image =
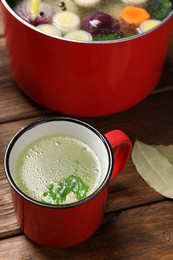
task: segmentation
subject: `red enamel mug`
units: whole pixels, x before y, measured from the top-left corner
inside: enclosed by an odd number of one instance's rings
[[[116,177],[125,165],[129,157],[131,150],[131,142],[128,136],[120,130],[113,130],[103,135],[96,129],[90,125],[82,121],[73,118],[61,117],[52,117],[34,122],[20,130],[11,140],[6,150],[4,160],[5,173],[10,184],[13,203],[17,219],[20,226],[24,233],[32,240],[42,245],[50,247],[61,248],[70,247],[81,243],[87,239],[98,229],[102,222],[104,216],[104,212],[109,182]],[[35,140],[43,136],[59,134],[74,136],[90,146],[95,151],[99,158],[101,163],[101,181],[95,191],[83,199],[67,204],[47,204],[35,200],[23,193],[16,183],[14,176],[17,158],[23,149],[29,144]]]
[[[101,116],[116,113],[132,107],[144,99],[154,88],[159,81],[167,52],[173,28],[173,10],[159,25],[145,33],[142,33],[128,38],[106,41],[80,42],[58,37],[51,36],[40,31],[21,19],[13,10],[15,0],[1,0],[2,4],[3,17],[7,46],[12,74],[17,84],[25,94],[41,105],[61,113],[74,116]]]

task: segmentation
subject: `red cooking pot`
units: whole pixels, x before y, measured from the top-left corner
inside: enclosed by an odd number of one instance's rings
[[[146,33],[124,39],[98,42],[80,42],[52,36],[46,34],[39,31],[18,17],[10,7],[13,1],[2,0],[3,6],[2,8],[5,28],[5,32],[12,73],[15,80],[19,87],[31,98],[40,104],[53,110],[66,114],[78,116],[99,116],[111,114],[127,109],[144,99],[153,89],[156,85],[160,77],[168,48],[171,35],[173,28],[173,12],[157,27]]]

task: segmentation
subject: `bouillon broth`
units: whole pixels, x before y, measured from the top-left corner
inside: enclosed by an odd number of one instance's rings
[[[172,0],[62,0],[23,0],[14,5],[13,9],[20,17],[43,32],[59,37],[63,37],[74,40],[83,41],[98,41],[111,40],[129,37],[135,35],[143,33],[157,26],[169,15],[172,10]]]
[[[21,153],[18,158],[16,165],[15,176],[15,181],[17,185],[25,194],[34,199],[45,203],[54,204],[66,204],[78,201],[93,193],[98,187],[101,181],[101,165],[100,160],[94,150],[84,142],[72,136],[60,135],[49,135],[41,138],[28,145]]]

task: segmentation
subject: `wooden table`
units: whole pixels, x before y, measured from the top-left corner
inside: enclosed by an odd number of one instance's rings
[[[34,259],[158,259],[173,259],[173,201],[163,197],[147,185],[137,172],[130,158],[125,168],[117,178],[110,184],[104,221],[103,225],[100,228],[92,237],[82,244],[68,249],[52,249],[40,246],[30,241],[22,232],[18,226],[14,213],[10,193],[9,185],[4,174],[3,163],[3,156],[7,144],[12,137],[19,129],[35,119],[55,115],[56,113],[40,106],[28,99],[18,88],[11,75],[8,62],[2,26],[0,26],[0,137],[0,260],[7,259],[23,259],[27,260]],[[142,102],[129,110],[110,116],[95,118],[82,118],[87,122],[97,128],[103,133],[117,128],[121,129],[127,133],[133,142],[136,138],[149,144],[173,144],[173,55],[172,48],[170,48],[160,82],[154,91]]]

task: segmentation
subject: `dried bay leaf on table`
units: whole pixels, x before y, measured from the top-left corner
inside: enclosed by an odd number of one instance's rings
[[[173,145],[151,145],[155,148],[169,160],[169,161],[173,166]]]
[[[138,172],[141,176],[154,190],[158,192],[162,195],[166,197],[173,198],[173,166],[166,156],[165,155],[165,150],[167,149],[163,149],[163,147],[159,147],[159,149],[156,149],[156,147],[144,143],[138,140],[136,140],[133,147],[132,154],[132,160]],[[159,151],[160,148],[162,152]]]

